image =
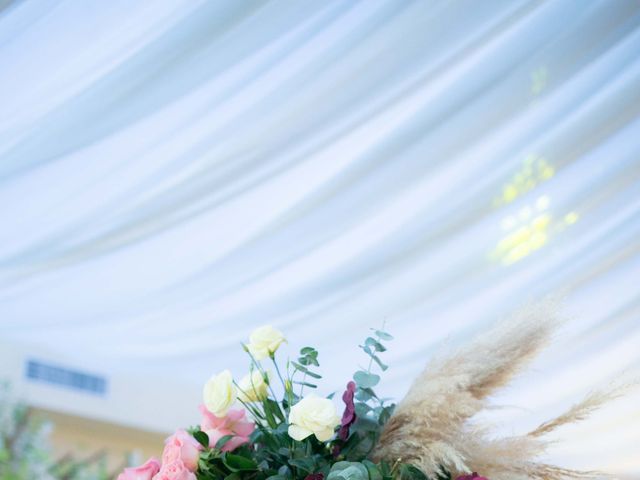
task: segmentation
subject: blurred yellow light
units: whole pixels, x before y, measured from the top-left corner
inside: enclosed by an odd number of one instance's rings
[[[510,202],[516,198],[518,194],[518,190],[513,185],[509,185],[504,189],[503,194],[503,198],[506,204]]]
[[[553,167],[549,166],[544,166],[546,167],[542,168],[540,174],[542,178],[546,180],[547,179],[551,178],[555,174],[555,170]]]
[[[495,199],[493,204],[497,206],[510,203],[523,194],[534,189],[539,184],[550,178],[555,174],[555,170],[544,157],[532,153],[527,155],[523,161],[521,169],[514,174],[510,181],[503,186],[502,195]]]
[[[569,212],[562,219],[556,218],[548,210],[552,202],[548,195],[539,195],[532,204],[522,206],[517,212],[506,216],[501,220],[500,225],[505,234],[500,240],[490,255],[491,259],[499,261],[504,265],[511,265],[543,247],[548,243],[553,233],[561,229],[563,225],[571,225],[579,220],[577,212]],[[555,168],[544,158],[531,153],[524,159],[522,170],[513,176],[511,182],[505,185],[501,197],[496,198],[495,203],[504,205],[511,202],[555,174]]]
[[[544,214],[535,218],[532,223],[533,228],[537,231],[542,231],[546,230],[550,223],[551,219],[550,215],[546,214]]]
[[[518,261],[544,246],[548,242],[549,236],[549,228],[553,220],[551,215],[546,213],[539,215],[530,220],[533,210],[530,206],[525,206],[518,212],[517,216],[508,216],[503,219],[501,224],[503,229],[518,228],[501,239],[493,252],[492,257],[500,259],[504,265],[510,265]],[[544,196],[539,198],[537,203],[539,203],[544,207],[550,203],[549,197]]]
[[[524,243],[519,245],[511,250],[509,252],[505,258],[505,264],[512,264],[528,255],[530,252],[530,248],[528,244]]]
[[[575,212],[571,212],[567,214],[566,214],[564,218],[564,220],[565,224],[570,225],[574,224],[578,221],[579,217],[577,213]]]
[[[535,250],[540,248],[546,244],[547,240],[547,235],[543,233],[537,232],[531,237],[530,244],[531,250]]]

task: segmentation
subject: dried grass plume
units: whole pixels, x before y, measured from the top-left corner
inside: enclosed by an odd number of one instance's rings
[[[487,406],[487,397],[509,383],[534,356],[548,344],[559,322],[557,304],[551,300],[526,307],[513,317],[504,321],[472,342],[449,355],[432,361],[414,382],[406,396],[399,404],[384,429],[373,456],[393,462],[399,459],[413,463],[428,475],[436,476],[441,466],[456,475],[477,471],[492,480],[518,480],[523,479],[557,480],[573,478],[593,478],[601,474],[597,472],[583,472],[556,467],[537,460],[545,451],[547,445],[543,437],[560,426],[582,420],[605,402],[620,395],[624,389],[616,389],[610,392],[595,392],[560,416],[543,424],[528,434],[505,438],[492,438],[488,430],[477,427],[469,420]]]

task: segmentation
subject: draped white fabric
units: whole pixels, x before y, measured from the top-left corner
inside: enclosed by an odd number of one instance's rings
[[[640,42],[640,4],[634,0],[596,1],[324,1],[320,2],[155,0],[146,2],[73,0],[8,4],[0,13],[0,322],[3,339],[57,352],[69,361],[113,375],[163,376],[154,395],[176,385],[187,385],[170,408],[188,410],[204,379],[224,367],[241,376],[248,365],[238,345],[255,326],[270,323],[287,332],[290,354],[308,343],[319,347],[326,392],[341,388],[363,357],[355,347],[371,327],[385,322],[396,338],[386,356],[385,393],[400,398],[423,363],[446,340],[457,345],[523,303],[551,292],[563,294],[571,317],[552,349],[496,403],[526,407],[501,411],[500,416],[516,431],[562,410],[594,386],[627,374],[640,374]],[[567,443],[554,449],[555,458],[570,466],[609,468],[619,473],[640,473],[640,397],[636,394],[595,416],[591,423],[562,431]],[[133,423],[144,408],[132,399],[141,393],[130,389],[131,409],[115,420]],[[175,428],[169,417],[157,419],[158,428]]]

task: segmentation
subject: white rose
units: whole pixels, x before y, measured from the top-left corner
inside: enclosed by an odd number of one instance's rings
[[[333,435],[336,426],[340,424],[340,418],[337,413],[336,407],[331,400],[313,395],[304,398],[292,407],[289,416],[289,427],[288,432],[289,436],[296,440],[300,441],[314,433],[318,440],[323,442],[329,440]]]
[[[207,409],[217,417],[225,417],[231,406],[235,403],[237,395],[237,391],[233,382],[232,373],[228,370],[224,371],[211,377],[204,386],[203,393],[203,400]]]
[[[268,384],[265,380],[261,372],[255,369],[251,374],[248,374],[240,380],[238,387],[238,398],[244,402],[256,402],[264,400],[268,394]],[[271,373],[266,371],[267,379],[271,379]]]
[[[247,347],[252,356],[257,360],[266,358],[275,353],[279,346],[286,340],[283,334],[268,324],[255,330],[251,333]]]

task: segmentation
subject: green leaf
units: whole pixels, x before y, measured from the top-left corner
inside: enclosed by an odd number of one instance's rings
[[[315,348],[311,347],[304,347],[300,350],[300,354],[303,355],[316,355],[317,357],[317,353],[318,353]]]
[[[388,366],[383,363],[376,355],[372,355],[371,357],[378,365],[383,371],[386,371],[388,368]]]
[[[353,430],[360,432],[376,432],[380,430],[380,426],[379,426],[378,422],[370,418],[358,417],[356,421],[352,427]]]
[[[222,437],[216,442],[215,447],[216,449],[221,450],[224,445],[228,442],[233,438],[234,438],[234,435],[226,435]]]
[[[435,480],[450,480],[452,476],[451,475],[448,470],[441,465],[439,465],[439,471],[437,472],[437,476]]]
[[[277,453],[283,456],[288,457],[289,457],[290,453],[290,449],[287,447],[282,447],[277,450]]]
[[[355,406],[355,412],[358,417],[362,417],[366,416],[368,412],[372,410],[370,406],[364,403],[356,403]]]
[[[273,408],[268,405],[270,404],[266,401],[263,402],[264,408],[264,410],[265,418],[268,424],[272,429],[276,428],[278,424],[276,420],[273,412]]]
[[[297,370],[302,372],[314,378],[318,379],[322,378],[322,376],[314,372],[313,372],[306,367],[294,361],[291,361],[291,363]]]
[[[333,465],[326,480],[369,480],[369,476],[367,468],[362,463],[342,461]]]
[[[289,464],[309,473],[314,473],[316,468],[316,463],[310,458],[300,458],[298,459],[293,459],[289,461]]]
[[[383,426],[390,418],[395,408],[395,404],[392,404],[392,405],[385,407],[382,408],[379,414],[378,419],[379,424]]]
[[[410,464],[401,464],[399,471],[399,480],[429,480],[427,476],[421,470],[414,466]]]
[[[274,400],[270,398],[265,398],[263,401],[263,405],[265,412],[269,411],[273,418],[274,415],[281,422],[285,422],[285,417],[278,403]]]
[[[358,388],[355,395],[356,399],[365,402],[377,397],[374,391],[370,388]]]
[[[225,477],[224,480],[241,480],[241,476],[237,472],[233,472]]]
[[[224,464],[229,470],[233,472],[244,471],[251,471],[257,469],[257,465],[255,461],[249,458],[240,455],[225,453],[221,457]]]
[[[365,341],[365,346],[367,346],[374,349],[378,352],[382,352],[386,351],[386,347],[383,346],[380,342],[373,338],[372,337],[368,337]]]
[[[294,384],[306,386],[312,388],[317,388],[317,385],[309,383],[310,382],[297,381],[293,381]]]
[[[216,465],[217,464],[204,462],[203,461],[202,457],[198,464],[198,469],[199,473],[206,471],[211,478],[225,478],[228,472],[225,471],[221,468]]]
[[[193,437],[205,448],[209,448],[209,438],[208,436],[205,432],[201,431],[197,431],[193,433]]]
[[[376,386],[380,380],[380,376],[375,374],[369,373],[361,370],[356,372],[353,376],[353,378],[359,387],[364,388],[370,388]]]
[[[367,469],[369,476],[369,480],[383,480],[383,474],[381,470],[377,465],[372,462],[368,460],[363,460],[363,464]]]
[[[282,465],[278,470],[278,475],[279,475],[285,478],[290,478],[291,476],[291,469],[286,465]]]
[[[268,476],[266,480],[287,480],[291,477],[284,476],[279,474],[276,475]]]
[[[381,330],[374,330],[375,335],[380,339],[386,341],[390,341],[394,339],[394,337],[388,333]]]

